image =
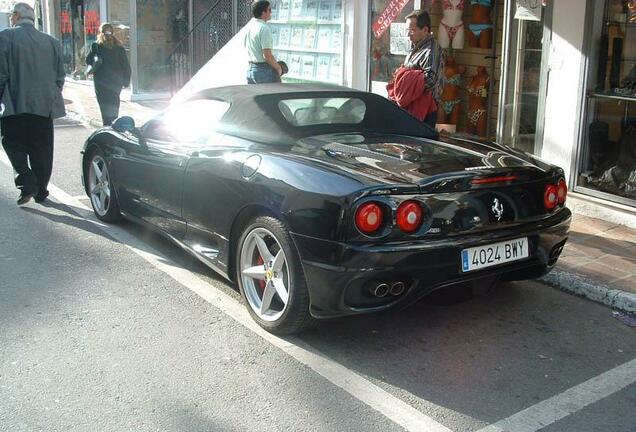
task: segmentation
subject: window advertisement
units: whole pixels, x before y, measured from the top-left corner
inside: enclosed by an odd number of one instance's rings
[[[62,48],[62,54],[64,61],[65,72],[71,74],[74,69],[74,60],[73,49],[74,47],[72,23],[72,8],[70,0],[61,0],[60,5],[59,19],[60,31],[60,40]]]
[[[86,51],[90,50],[92,43],[95,42],[99,31],[100,23],[100,17],[99,0],[85,0],[84,5],[84,30]]]
[[[371,91],[386,96],[386,86],[396,69],[403,63],[405,56],[410,49],[406,23],[406,16],[414,10],[414,2],[403,0],[371,0],[371,21],[370,66],[370,75]]]
[[[595,12],[595,18],[600,29],[590,47],[590,73],[588,77],[587,99],[587,113],[585,123],[585,138],[580,153],[577,185],[583,192],[600,193],[606,198],[636,207],[636,1],[606,0]]]
[[[328,82],[338,84],[343,84],[343,30],[344,20],[343,15],[342,0],[273,0],[272,5],[272,17],[269,23],[272,30],[275,58],[286,62],[290,71],[282,79],[287,82]]]

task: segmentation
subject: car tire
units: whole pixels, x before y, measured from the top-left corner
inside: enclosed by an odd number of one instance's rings
[[[105,222],[112,223],[119,221],[121,218],[120,208],[112,182],[110,172],[106,161],[106,157],[100,149],[96,148],[90,153],[86,169],[87,175],[86,174],[87,193],[90,199],[91,205],[97,218]]]
[[[262,216],[254,219],[243,231],[239,239],[236,256],[236,276],[242,297],[251,316],[261,327],[272,333],[280,335],[298,333],[312,325],[313,319],[309,312],[309,295],[300,259],[287,228],[280,220],[269,216]]]

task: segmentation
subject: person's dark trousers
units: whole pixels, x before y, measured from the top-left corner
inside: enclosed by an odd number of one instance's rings
[[[101,83],[95,80],[94,84],[96,97],[100,108],[103,125],[106,126],[111,125],[113,121],[119,116],[120,99],[121,87],[114,86],[109,84]]]
[[[437,120],[437,111],[435,111],[430,113],[424,118],[423,123],[427,124],[429,126],[433,129],[435,129],[436,124]]]
[[[48,193],[47,188],[52,173],[54,136],[53,131],[53,119],[30,114],[20,114],[0,118],[0,125],[2,136],[2,144],[15,172],[15,184],[22,193],[36,196],[45,197]]]

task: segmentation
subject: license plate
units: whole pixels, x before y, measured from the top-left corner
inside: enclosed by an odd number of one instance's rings
[[[505,263],[524,259],[529,257],[528,238],[519,238],[517,239],[481,246],[464,249],[461,253],[462,265],[462,271],[467,272],[485,268]]]

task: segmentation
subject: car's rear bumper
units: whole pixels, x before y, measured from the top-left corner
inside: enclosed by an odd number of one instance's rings
[[[311,314],[317,318],[339,316],[378,311],[410,303],[439,288],[468,281],[501,277],[509,280],[532,279],[547,273],[555,263],[567,238],[571,217],[569,209],[564,209],[557,214],[543,222],[518,227],[501,229],[494,232],[430,241],[405,242],[380,245],[355,245],[333,242],[294,234],[293,237],[301,258],[311,300]],[[462,249],[521,237],[528,237],[530,257],[524,260],[466,273],[462,272],[460,253]],[[369,288],[383,282],[393,283],[398,281],[405,282],[406,289],[402,295],[377,297],[369,292]]]

